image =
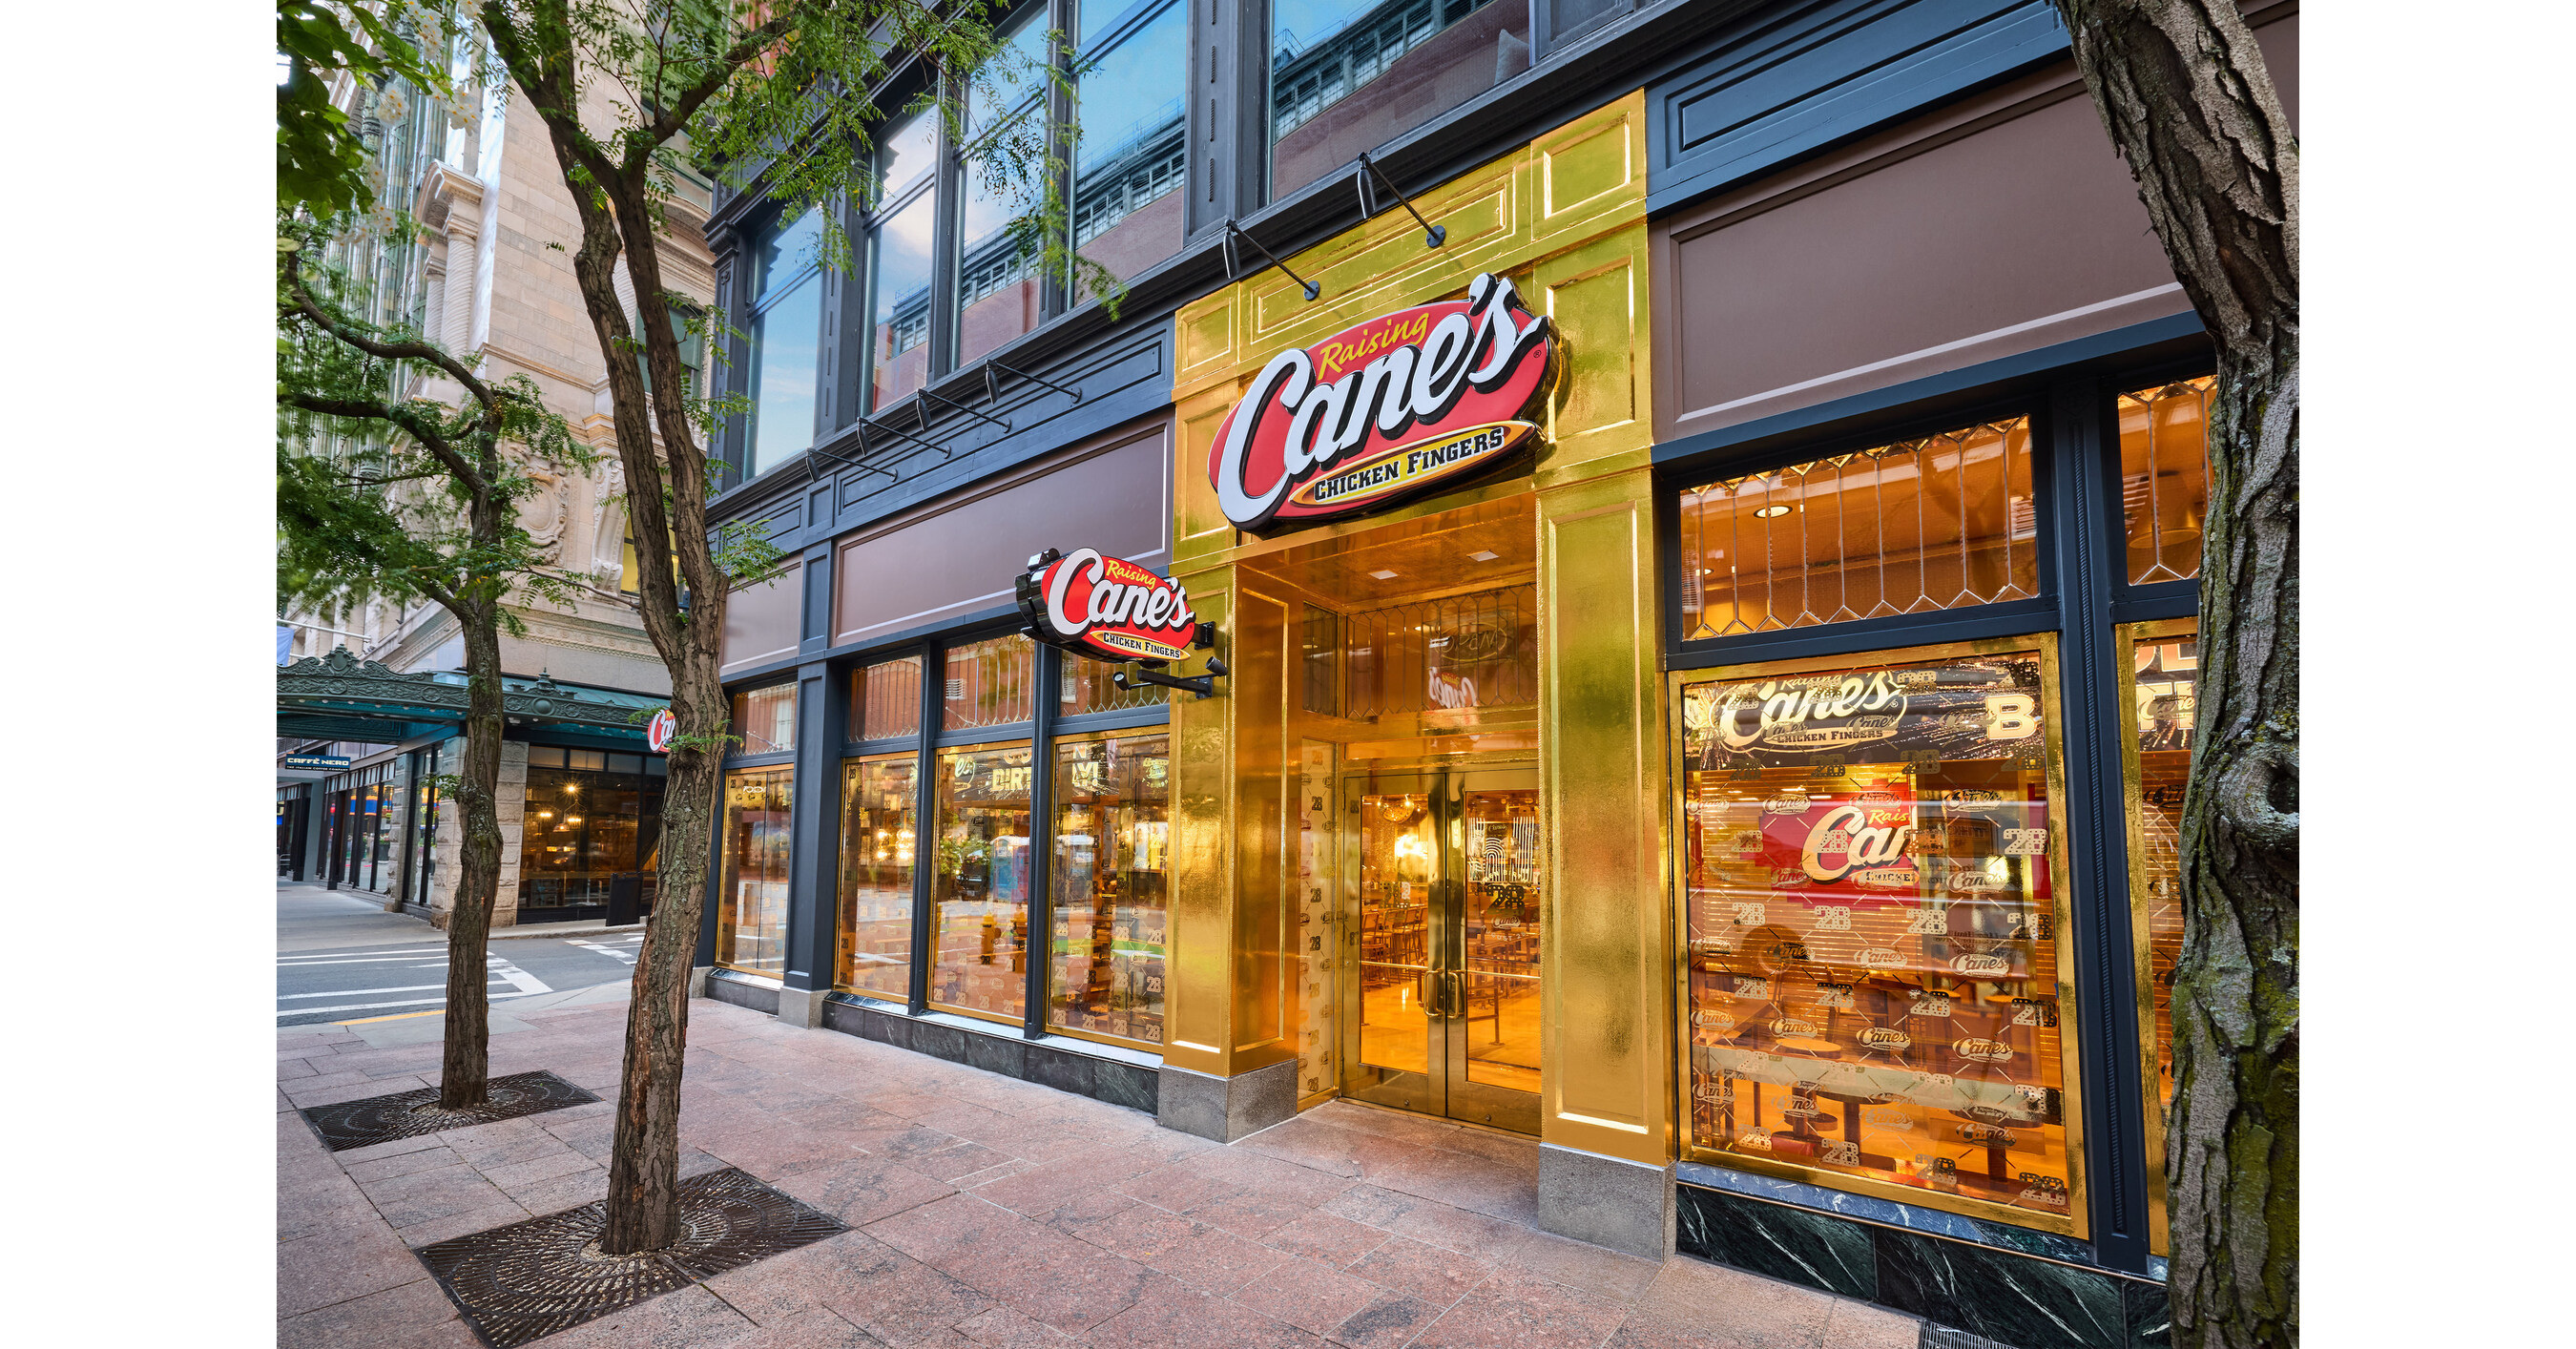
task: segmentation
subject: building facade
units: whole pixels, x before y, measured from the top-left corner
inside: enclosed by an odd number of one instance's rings
[[[343,78],[338,102],[371,132],[379,201],[426,227],[421,238],[354,239],[341,258],[371,289],[378,323],[410,323],[496,380],[526,374],[580,439],[604,457],[590,474],[541,474],[541,491],[521,506],[521,522],[562,572],[589,587],[563,606],[531,599],[512,608],[520,629],[499,638],[510,714],[499,788],[505,851],[494,925],[608,917],[611,903],[650,905],[662,767],[628,714],[667,698],[669,677],[632,607],[634,551],[614,442],[607,378],[569,262],[581,228],[534,106],[515,88],[477,88],[470,58],[479,33],[467,29],[448,41],[460,92],[451,103],[397,81],[380,90]],[[375,601],[333,618],[301,613],[279,617],[279,876],[364,892],[437,920],[452,906],[460,835],[454,805],[439,800],[432,779],[457,772],[462,730],[463,640],[452,614],[427,601],[403,607]],[[707,304],[714,275],[701,230],[712,189],[683,176],[669,205],[665,284]],[[414,375],[410,396],[459,401],[463,392],[433,372]],[[324,770],[289,764],[320,756]]]
[[[729,607],[726,664],[744,749],[728,764],[702,960],[706,995],[1154,1111],[1167,1126],[1230,1141],[1335,1096],[1537,1138],[1540,1220],[1552,1230],[1643,1255],[1678,1249],[2037,1348],[2156,1343],[2163,1272],[2162,1140],[2179,795],[2190,730],[2210,352],[2043,4],[1982,0],[1576,5],[1128,6],[1106,21],[1061,0],[1012,17],[1067,33],[1088,70],[1133,70],[1081,105],[1084,137],[1118,126],[1083,224],[1132,285],[1115,319],[1053,277],[995,278],[971,164],[927,127],[885,135],[887,194],[847,223],[864,245],[847,277],[781,266],[799,226],[750,194],[711,212],[716,301],[747,339],[731,362],[758,409],[724,448],[745,473],[717,513],[764,524],[796,565]],[[1079,549],[1137,564],[1136,602],[1213,640],[1154,671],[1089,654],[1038,612]],[[2296,6],[2255,3],[2247,15],[2295,112]],[[1169,25],[1175,57],[1118,64]]]

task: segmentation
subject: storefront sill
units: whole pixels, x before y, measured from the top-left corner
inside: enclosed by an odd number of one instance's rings
[[[705,996],[712,1000],[740,1006],[774,1016],[778,1013],[782,982],[776,978],[748,974],[724,968],[709,969],[705,985]]]
[[[2135,1281],[2162,1281],[2167,1262],[2152,1258],[2149,1275],[2109,1268],[2096,1261],[2090,1244],[2059,1236],[1896,1201],[1845,1192],[1800,1182],[1685,1161],[1675,1163],[1675,1180],[1757,1200],[1971,1244]]]
[[[1147,1113],[1156,1110],[1162,1058],[1142,1051],[1055,1035],[1029,1040],[1007,1026],[932,1010],[916,1015],[896,1005],[836,992],[827,996],[822,1013],[822,1027]]]

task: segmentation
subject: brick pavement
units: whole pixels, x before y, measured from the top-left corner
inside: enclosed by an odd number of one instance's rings
[[[1920,1323],[1881,1309],[1680,1257],[1654,1262],[1536,1231],[1536,1143],[1335,1101],[1228,1147],[1160,1128],[1148,1115],[829,1031],[797,1029],[744,1008],[694,1001],[682,1118],[684,1174],[732,1164],[851,1225],[852,1230],[539,1341],[546,1346],[1195,1346],[1351,1345],[1355,1349],[1615,1346],[1619,1349],[1916,1349]],[[372,1046],[345,1027],[302,1027],[279,1033],[278,1309],[280,1346],[471,1346],[479,1342],[409,1249],[592,1201],[604,1194],[609,1103],[329,1154],[294,1110],[434,1084],[437,1043]],[[624,1004],[542,1011],[491,1043],[494,1074],[544,1068],[606,1096],[615,1092]]]

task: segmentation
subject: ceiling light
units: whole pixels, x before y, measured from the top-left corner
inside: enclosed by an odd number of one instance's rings
[[[1758,518],[1777,518],[1791,513],[1791,507],[1786,505],[1772,505],[1761,508],[1753,513]]]
[[[1396,579],[1399,573],[1391,570],[1379,570],[1368,573],[1371,577],[1382,581]]]
[[[1491,551],[1477,551],[1468,555],[1469,559],[1480,562],[1490,562],[1498,559],[1499,555]]]

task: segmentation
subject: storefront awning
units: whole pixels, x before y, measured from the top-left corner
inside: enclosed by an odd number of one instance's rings
[[[378,662],[361,661],[340,646],[324,657],[308,657],[278,669],[278,735],[282,738],[327,739],[395,743],[463,725],[468,705],[467,678],[460,672],[397,673]],[[636,714],[662,706],[664,700],[652,696],[556,682],[544,674],[535,680],[504,676],[504,715],[509,724],[552,723],[596,735],[644,742],[644,719]]]

